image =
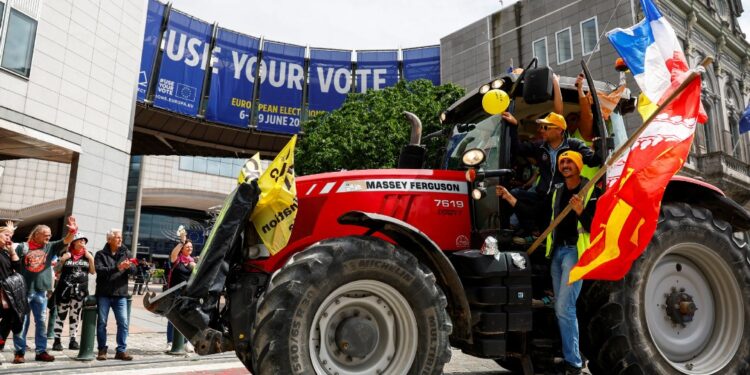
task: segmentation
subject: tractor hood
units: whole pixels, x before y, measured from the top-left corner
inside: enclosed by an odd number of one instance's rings
[[[254,261],[252,266],[271,272],[283,264],[290,255],[322,239],[350,235],[358,235],[366,233],[362,228],[339,224],[337,220],[344,213],[354,210],[385,215],[410,223],[428,236],[444,250],[463,250],[469,247],[471,220],[469,205],[469,186],[462,171],[414,169],[386,169],[382,170],[365,170],[325,173],[296,178],[298,210],[291,238],[288,244],[282,251],[271,257]]]

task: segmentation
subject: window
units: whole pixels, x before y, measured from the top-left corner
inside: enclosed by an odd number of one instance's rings
[[[571,28],[569,27],[556,33],[556,39],[557,61],[558,64],[562,64],[572,60],[573,58],[572,49],[572,45]]]
[[[4,15],[5,8],[5,4],[2,2],[0,2],[0,38],[2,35],[2,30]]]
[[[206,173],[207,168],[206,165],[206,159],[202,157],[195,157],[193,167],[193,171],[200,173]]]
[[[206,173],[208,174],[215,175],[219,175],[220,169],[220,159],[218,158],[207,158],[207,166]]]
[[[705,110],[708,115],[707,122],[699,128],[702,128],[704,133],[705,145],[705,153],[710,153],[713,149],[713,137],[711,131],[713,127],[713,118],[714,118],[713,114],[712,107],[708,101],[702,100],[703,105]]]
[[[547,55],[547,37],[542,38],[537,40],[533,42],[533,57],[536,57],[538,60],[538,66],[548,66]]]
[[[734,118],[730,118],[729,123],[731,134],[731,140],[732,150],[731,155],[739,159],[741,158],[741,154],[740,150],[738,146],[741,141],[741,136],[739,132],[739,122]]]
[[[199,173],[233,178],[237,177],[242,166],[243,166],[247,159],[208,157],[186,156],[181,156],[179,160],[179,169],[181,170]],[[266,161],[261,164],[265,165]]]
[[[726,1],[727,0],[718,0],[715,2],[717,9],[717,11],[720,17],[725,20],[728,20],[729,16],[729,6]]]
[[[7,13],[7,25],[4,36],[2,34],[2,58],[0,64],[2,67],[25,77],[29,77],[30,71],[37,25],[37,21],[15,9],[11,8],[9,12],[3,13],[3,19],[0,24],[4,23],[5,13]],[[6,7],[2,6],[3,10]]]
[[[582,51],[583,56],[588,55],[598,50],[597,41],[598,43],[598,29],[597,20],[596,16],[589,19],[582,21],[580,24]]]

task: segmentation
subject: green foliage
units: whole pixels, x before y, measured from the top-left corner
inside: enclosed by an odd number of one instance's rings
[[[409,82],[401,81],[394,86],[383,90],[349,94],[342,107],[334,111],[313,118],[302,124],[305,133],[298,143],[295,158],[295,170],[301,175],[342,170],[392,168],[396,166],[401,147],[409,143],[410,124],[403,115],[402,111],[408,111],[417,115],[423,122],[423,136],[440,129],[439,114],[464,94],[464,90],[456,85],[450,84],[435,86],[428,80],[417,80]],[[429,167],[436,167],[439,163],[439,155],[445,146],[445,138],[436,138],[428,142],[428,151],[427,162]]]

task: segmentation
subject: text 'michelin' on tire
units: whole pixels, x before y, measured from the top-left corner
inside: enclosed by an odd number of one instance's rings
[[[446,308],[446,298],[435,282],[435,277],[408,252],[380,239],[369,237],[343,237],[319,242],[291,258],[289,262],[273,276],[268,288],[259,302],[253,342],[254,374],[363,374],[440,374],[451,353],[448,340],[452,327]]]

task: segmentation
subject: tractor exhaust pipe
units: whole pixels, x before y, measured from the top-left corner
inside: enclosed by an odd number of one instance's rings
[[[411,125],[410,145],[420,145],[421,141],[422,131],[422,124],[420,119],[414,114],[405,110],[403,113]]]
[[[414,114],[407,111],[402,112],[411,125],[410,143],[402,148],[398,162],[398,168],[405,169],[421,169],[423,166],[426,152],[425,148],[421,146],[422,128],[421,120]]]

